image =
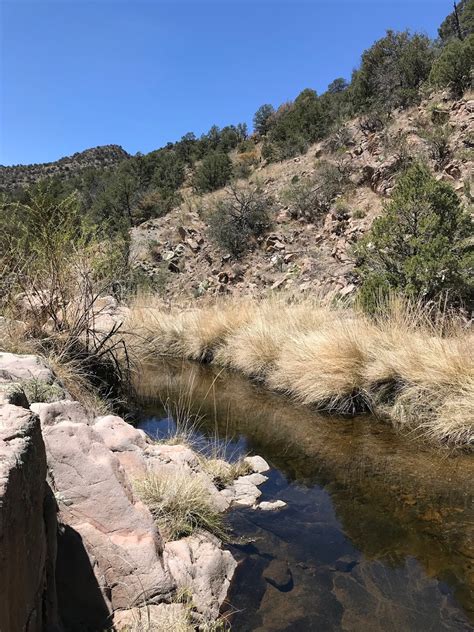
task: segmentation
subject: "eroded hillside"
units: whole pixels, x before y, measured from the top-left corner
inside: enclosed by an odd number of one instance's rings
[[[467,206],[471,199],[474,133],[474,103],[472,92],[459,100],[452,100],[446,95],[437,95],[411,109],[394,113],[389,124],[379,129],[368,129],[365,118],[353,119],[334,135],[314,145],[303,155],[277,163],[266,164],[260,155],[260,142],[255,145],[258,162],[247,181],[239,181],[240,185],[261,190],[271,205],[271,228],[251,244],[248,252],[238,259],[215,244],[209,235],[208,222],[209,212],[216,200],[226,195],[225,189],[202,195],[195,194],[188,179],[181,191],[184,202],[164,217],[149,220],[131,229],[132,243],[131,257],[134,266],[144,271],[158,289],[165,290],[170,300],[230,293],[234,294],[259,295],[282,289],[300,294],[317,292],[342,296],[351,295],[356,289],[352,247],[368,229],[390,195],[398,175],[414,160],[419,159],[427,163],[436,178],[450,183]],[[298,183],[313,182],[315,187],[324,186],[324,181],[318,180],[319,166],[329,162],[344,174],[345,180],[327,212],[314,221],[299,217],[293,203],[288,203],[288,191]],[[232,157],[235,165],[241,157],[235,152]]]

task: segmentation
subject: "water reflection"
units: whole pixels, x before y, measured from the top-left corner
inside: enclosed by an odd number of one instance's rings
[[[137,384],[143,403],[143,420],[163,416],[161,401],[176,402],[202,418],[201,432],[234,440],[230,448],[260,454],[274,466],[268,482],[262,487],[265,499],[281,498],[288,502],[288,508],[275,514],[242,510],[231,515],[236,532],[247,535],[252,544],[232,547],[241,564],[230,598],[232,605],[240,611],[233,619],[233,630],[249,631],[310,630],[470,630],[469,619],[474,620],[473,589],[474,583],[472,486],[474,463],[470,456],[452,456],[432,450],[394,432],[391,428],[368,417],[345,419],[317,415],[255,385],[240,376],[192,364],[164,361],[140,374]]]

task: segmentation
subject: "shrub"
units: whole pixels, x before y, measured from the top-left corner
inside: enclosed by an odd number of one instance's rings
[[[210,476],[218,489],[223,489],[241,476],[244,476],[252,473],[252,468],[243,458],[233,462],[228,462],[221,458],[209,458],[203,455],[200,460],[202,469]]]
[[[27,400],[29,404],[36,403],[49,403],[64,399],[64,390],[57,384],[49,384],[36,378],[32,378],[28,379],[24,379],[12,388],[12,394],[16,395],[17,394],[23,395]]]
[[[468,247],[468,239],[472,232],[472,222],[468,214],[462,208],[460,202],[451,186],[434,178],[425,166],[416,163],[400,178],[395,188],[392,199],[385,207],[383,215],[375,220],[371,230],[357,245],[355,251],[358,258],[357,269],[362,282],[360,298],[365,308],[372,309],[378,293],[386,294],[389,289],[400,290],[409,296],[426,302],[443,298],[452,304],[464,299],[472,300],[472,289],[473,256]]]
[[[449,87],[454,97],[460,97],[472,84],[472,70],[474,63],[474,35],[471,35],[463,41],[454,39],[448,43],[434,63],[429,76],[430,83],[435,86],[443,88]]]
[[[338,195],[342,193],[347,183],[347,175],[342,167],[340,168],[333,164],[322,160],[318,166],[314,177],[300,180],[291,183],[282,193],[282,200],[289,205],[290,213],[294,219],[303,218],[310,222],[318,222],[330,209],[332,204]]]
[[[232,174],[232,162],[227,154],[219,152],[212,152],[204,158],[200,166],[196,170],[194,176],[194,187],[200,192],[210,192],[223,187],[229,182]]]
[[[248,178],[252,172],[252,168],[258,164],[258,157],[255,150],[241,153],[237,156],[236,162],[234,166],[234,176],[237,178]]]
[[[171,197],[178,188],[183,184],[185,177],[185,172],[184,163],[174,151],[166,151],[160,150],[154,162],[154,172],[150,183],[159,191],[163,198]]]
[[[232,186],[224,197],[215,203],[209,214],[209,230],[211,238],[224,250],[237,257],[241,255],[250,248],[253,242],[268,229],[271,223],[269,213],[271,202],[257,189]]]
[[[430,128],[420,130],[420,135],[428,144],[429,155],[436,163],[437,167],[441,168],[445,166],[451,157],[450,140],[451,133],[452,131],[448,123],[445,125],[436,125]]]
[[[148,506],[160,529],[166,539],[173,540],[190,535],[197,529],[204,529],[225,540],[227,534],[223,517],[214,507],[205,480],[190,472],[173,470],[157,474],[151,473],[135,482],[135,489],[142,500]]]
[[[351,131],[347,126],[343,125],[332,134],[328,139],[325,144],[326,148],[331,152],[336,152],[340,151],[345,150],[350,146],[354,144],[353,135]]]
[[[161,217],[167,214],[181,202],[182,198],[179,193],[175,192],[165,196],[158,190],[150,190],[141,195],[133,209],[133,218],[136,223],[141,223],[149,219]]]

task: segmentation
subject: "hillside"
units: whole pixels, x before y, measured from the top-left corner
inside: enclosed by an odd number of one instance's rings
[[[272,226],[266,234],[256,240],[249,252],[237,259],[210,240],[207,222],[210,208],[227,193],[223,190],[197,196],[188,182],[180,191],[184,202],[164,217],[149,220],[131,229],[132,245],[131,260],[169,300],[226,294],[261,296],[282,289],[301,295],[319,293],[343,297],[355,293],[356,285],[351,248],[366,232],[389,198],[398,176],[410,161],[417,158],[427,162],[437,179],[450,183],[465,203],[469,202],[473,170],[474,101],[468,92],[463,99],[453,100],[446,95],[437,95],[408,110],[395,113],[388,125],[375,133],[364,130],[362,118],[355,118],[344,126],[347,146],[335,148],[337,137],[333,136],[312,145],[305,154],[277,163],[268,164],[261,158],[249,179],[239,181],[241,186],[260,187],[263,195],[272,202]],[[336,196],[329,210],[315,222],[294,218],[294,208],[285,200],[285,192],[296,182],[314,181],[318,186],[318,166],[326,162],[343,167],[347,174],[347,183]],[[449,132],[445,157],[441,160],[436,155],[435,142],[425,131],[441,118]],[[240,159],[235,151],[232,157],[234,164]],[[261,143],[257,143],[254,150],[260,155]]]
[[[119,145],[106,145],[88,149],[60,159],[54,162],[26,165],[0,166],[0,191],[12,191],[46,178],[53,178],[68,179],[77,175],[82,171],[89,168],[98,169],[110,168],[131,156]]]

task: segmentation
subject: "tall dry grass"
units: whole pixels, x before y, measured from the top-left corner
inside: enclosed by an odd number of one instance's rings
[[[207,307],[165,310],[151,297],[141,296],[131,307],[126,330],[134,332],[139,344],[134,350],[147,362],[160,354],[210,362],[237,370],[262,381],[270,388],[286,393],[302,403],[326,410],[348,413],[369,409],[408,433],[454,448],[470,448],[474,442],[474,336],[464,323],[453,317],[391,297],[378,317],[371,317],[356,311],[309,300],[297,302],[273,299],[258,302],[230,300],[222,300]]]

